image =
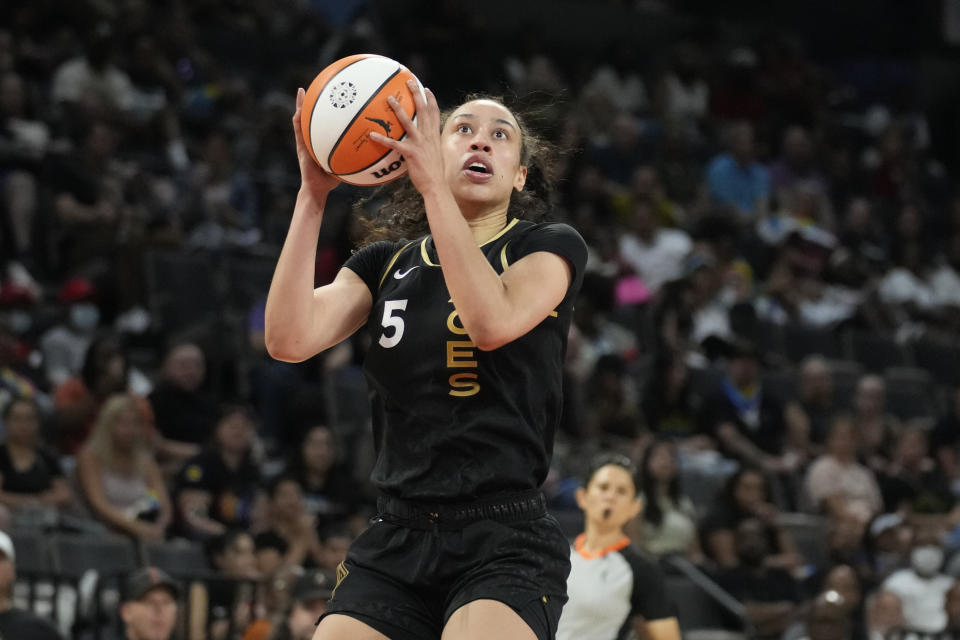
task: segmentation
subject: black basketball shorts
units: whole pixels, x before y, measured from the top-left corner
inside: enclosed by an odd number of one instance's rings
[[[380,498],[377,518],[352,544],[344,563],[339,567],[337,585],[324,615],[343,614],[358,619],[394,640],[438,640],[447,621],[457,609],[477,599],[492,599],[510,606],[534,631],[540,640],[553,640],[566,595],[566,582],[570,569],[570,546],[556,520],[546,512],[543,496],[538,492],[524,492],[489,501],[454,505],[430,505]]]

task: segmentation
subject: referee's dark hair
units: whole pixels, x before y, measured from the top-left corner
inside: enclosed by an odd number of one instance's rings
[[[638,470],[635,464],[628,456],[613,452],[602,452],[595,455],[592,459],[582,480],[582,485],[586,487],[598,470],[606,466],[611,465],[621,467],[629,473],[634,485],[635,492],[639,494]]]

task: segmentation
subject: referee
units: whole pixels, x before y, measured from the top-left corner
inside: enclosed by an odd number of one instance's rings
[[[585,516],[585,531],[575,539],[571,553],[572,568],[568,581],[569,600],[562,614],[557,635],[557,640],[625,640],[634,636],[650,640],[680,640],[681,636],[674,608],[666,595],[665,580],[657,564],[633,548],[624,532],[625,525],[640,513],[642,504],[637,492],[636,469],[627,457],[615,454],[603,454],[596,457],[590,467],[583,487],[577,489],[576,499]]]

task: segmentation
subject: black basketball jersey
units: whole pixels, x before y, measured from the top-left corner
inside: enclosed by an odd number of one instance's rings
[[[566,224],[538,224],[512,219],[501,232],[480,247],[498,274],[530,252],[547,251],[561,256],[571,264],[572,280],[566,296],[552,313],[528,333],[495,350],[484,352],[476,348],[463,328],[449,294],[430,235],[406,244],[383,242],[367,245],[344,264],[364,280],[374,297],[367,327],[372,342],[363,365],[372,394],[375,447],[377,456],[371,479],[383,493],[403,499],[440,502],[461,500],[540,487],[547,473],[561,407],[561,375],[574,300],[582,282],[587,248],[578,233]]]

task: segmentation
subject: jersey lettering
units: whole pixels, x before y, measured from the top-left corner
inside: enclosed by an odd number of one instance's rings
[[[402,337],[404,329],[404,320],[398,315],[392,315],[396,312],[405,310],[407,305],[408,299],[401,300],[389,300],[385,301],[384,306],[383,318],[381,324],[385,329],[378,340],[378,344],[384,348],[391,348],[396,346],[400,341]],[[393,329],[392,335],[387,336],[386,329]]]
[[[476,395],[480,390],[480,385],[478,381],[478,374],[462,372],[451,375],[449,381],[451,388],[448,394],[455,397],[466,397]]]
[[[456,397],[467,397],[475,395],[481,390],[476,371],[478,364],[476,358],[475,345],[470,339],[451,339],[446,341],[446,365],[448,369],[471,369],[475,371],[452,373],[449,378],[449,395]],[[467,336],[467,332],[460,322],[458,312],[454,309],[448,316],[446,322],[447,329],[455,336]]]
[[[448,368],[476,368],[478,363],[475,359],[469,359],[474,357],[473,344],[470,340],[462,341],[464,340],[457,341],[451,340],[446,343],[446,352],[447,356],[446,361]]]
[[[459,335],[467,335],[467,331],[461,326],[463,325],[458,326],[455,322],[459,319],[458,312],[455,310],[450,313],[447,319],[447,327],[450,332]]]

